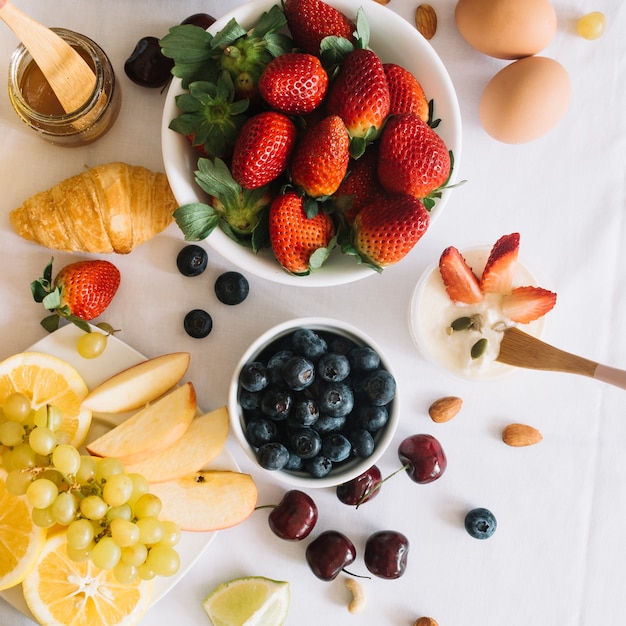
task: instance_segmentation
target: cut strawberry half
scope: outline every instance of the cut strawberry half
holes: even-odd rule
[[[513,233],[511,234],[502,236],[494,245],[487,260],[480,282],[480,287],[483,293],[496,293],[505,294],[511,291],[518,256],[520,237],[519,233]]]
[[[539,287],[531,286],[516,287],[511,293],[502,297],[501,306],[503,314],[514,322],[523,323],[528,323],[541,317],[547,313],[555,306],[556,302],[557,294],[548,290]]]
[[[478,279],[457,248],[450,246],[444,250],[440,258],[439,265],[440,273],[446,289],[447,294],[452,301],[468,304],[474,304],[483,300],[483,294],[481,291]]]

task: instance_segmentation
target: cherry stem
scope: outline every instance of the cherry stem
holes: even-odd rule
[[[380,489],[384,482],[385,482],[397,474],[404,470],[405,471],[411,467],[411,465],[407,463],[399,468],[383,479],[377,484],[372,488],[365,492],[365,493],[359,500],[356,506],[356,509],[368,499],[374,493],[379,489]]]
[[[268,509],[269,508],[273,509],[277,507],[279,505],[273,504],[265,504],[267,505],[262,505],[256,506],[254,510]]]
[[[369,579],[371,580],[371,576],[364,575],[360,575],[352,572],[346,569],[342,569],[343,572],[348,575],[356,578]]]

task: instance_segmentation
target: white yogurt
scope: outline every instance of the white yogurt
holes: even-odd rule
[[[453,373],[462,377],[477,380],[492,380],[512,373],[516,368],[496,361],[502,336],[502,329],[511,325],[520,326],[525,332],[538,337],[542,335],[545,325],[545,316],[528,324],[515,324],[503,315],[500,304],[501,294],[487,294],[482,302],[470,305],[452,302],[448,296],[437,264],[427,270],[418,283],[411,301],[409,322],[414,341],[424,355]],[[476,275],[480,277],[490,252],[490,248],[472,248],[461,253]],[[532,274],[518,261],[512,287],[538,284]],[[473,328],[451,332],[450,325],[459,318],[479,316]],[[487,348],[479,358],[471,358],[472,346],[483,337],[487,340]]]

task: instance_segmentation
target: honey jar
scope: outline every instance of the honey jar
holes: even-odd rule
[[[9,97],[13,107],[20,118],[44,139],[52,143],[69,147],[86,145],[101,137],[109,130],[117,118],[121,102],[121,95],[111,63],[104,51],[91,39],[81,34],[61,28],[52,28],[55,32],[79,53],[93,70],[96,78],[94,90],[84,104],[73,112],[66,113],[37,65],[26,48],[21,43],[15,50],[10,60],[8,84]]]

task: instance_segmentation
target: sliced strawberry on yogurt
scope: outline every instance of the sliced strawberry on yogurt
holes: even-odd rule
[[[503,296],[501,302],[502,313],[512,321],[525,324],[540,318],[547,313],[555,306],[556,302],[557,294],[541,287],[530,286],[516,287],[511,293]]]
[[[467,304],[474,304],[482,301],[484,296],[480,288],[478,279],[457,248],[450,246],[443,251],[439,261],[439,269],[447,294],[452,301]]]
[[[494,245],[487,260],[480,282],[480,287],[483,293],[495,293],[506,294],[511,291],[513,279],[515,273],[518,256],[520,239],[519,233],[513,233],[511,234],[502,236]]]

